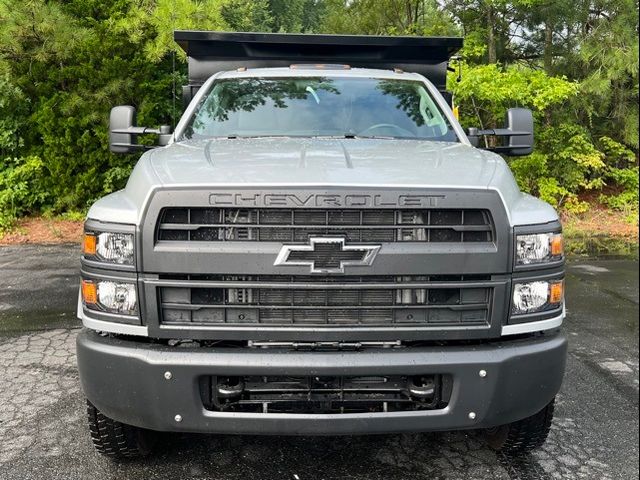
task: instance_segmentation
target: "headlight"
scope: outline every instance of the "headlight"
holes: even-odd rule
[[[562,233],[544,233],[542,234],[529,234],[516,236],[516,265],[529,265],[538,264],[561,260],[564,252],[563,247]]]
[[[84,305],[91,310],[101,311],[109,313],[125,315],[137,315],[137,297],[135,284],[125,282],[82,280],[82,297]]]
[[[102,233],[86,231],[84,236],[83,247],[83,253],[87,259],[113,264],[134,265],[134,235],[129,233],[102,232]]]
[[[523,283],[515,283],[513,289],[512,314],[516,315],[523,314],[533,313],[559,307],[562,303],[564,299],[564,283],[561,279],[560,281],[539,281]]]

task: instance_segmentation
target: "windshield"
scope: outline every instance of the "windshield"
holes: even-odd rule
[[[422,82],[416,81],[344,77],[272,78],[241,78],[216,81],[198,105],[183,134],[184,138],[287,136],[315,137],[320,136],[386,137],[408,139],[422,139],[453,142],[459,141],[450,123]]]

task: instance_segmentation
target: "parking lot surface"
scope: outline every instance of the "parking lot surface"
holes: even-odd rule
[[[95,454],[86,428],[84,399],[79,384],[75,360],[75,337],[80,328],[75,316],[79,264],[77,246],[0,246],[0,460],[0,479],[207,479],[472,479],[637,479],[638,471],[638,258],[571,259],[568,265],[567,286],[568,317],[564,327],[571,343],[565,381],[557,402],[556,417],[549,440],[541,450],[518,460],[506,457],[489,450],[477,432],[432,433],[347,437],[295,437],[162,435],[155,457],[118,463]]]

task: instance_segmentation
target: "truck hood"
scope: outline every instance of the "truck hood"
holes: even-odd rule
[[[152,150],[142,156],[131,175],[125,189],[102,198],[91,207],[87,217],[106,222],[139,224],[143,218],[145,206],[156,189],[211,187],[305,187],[340,187],[418,189],[457,189],[494,190],[500,195],[511,225],[536,224],[558,220],[557,214],[551,206],[529,195],[521,193],[508,166],[499,155],[463,144],[427,141],[380,139],[239,138],[187,141]]]
[[[497,165],[495,157],[486,155],[481,151],[463,144],[425,141],[381,139],[238,138],[205,140],[182,142],[154,151],[150,158],[151,165],[163,185],[257,185],[390,186],[409,187],[416,186],[462,188],[486,188],[490,183]]]

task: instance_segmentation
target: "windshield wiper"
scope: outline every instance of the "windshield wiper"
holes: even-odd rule
[[[255,138],[263,137],[264,136],[258,135],[243,135],[234,133],[224,136],[220,136],[216,138],[236,139]]]
[[[388,136],[374,135],[366,136],[362,136],[357,135],[350,137],[346,137],[348,138],[363,139],[375,139],[394,140],[402,137]]]

